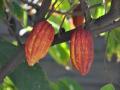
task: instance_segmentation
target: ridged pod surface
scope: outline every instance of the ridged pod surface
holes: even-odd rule
[[[78,27],[78,29],[73,32],[71,36],[70,43],[70,50],[71,62],[72,64],[75,68],[76,69],[79,71],[82,76],[83,76],[87,75],[90,70],[92,64],[94,59],[94,51],[93,42],[93,38],[91,32],[85,30],[80,27]]]
[[[32,31],[28,37],[25,43],[25,53],[27,60],[28,65],[31,66],[32,66],[36,63],[47,54],[48,50],[51,45],[54,38],[54,29],[51,24],[50,24],[46,21],[41,21],[43,22],[39,22],[33,26],[33,30]]]
[[[73,23],[76,27],[80,25],[83,25],[85,23],[85,19],[84,16],[80,15],[75,16],[71,17],[73,18]],[[81,8],[79,4],[73,11],[74,12],[78,12],[79,15],[81,11]]]

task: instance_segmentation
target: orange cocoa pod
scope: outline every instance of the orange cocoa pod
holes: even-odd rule
[[[47,54],[48,50],[51,45],[54,38],[54,29],[51,24],[50,24],[46,21],[41,21],[43,22],[39,22],[33,26],[33,30],[32,31],[28,37],[25,43],[25,53],[28,65],[31,66],[32,66],[36,63]]]
[[[84,16],[80,15],[75,16],[71,17],[73,18],[73,23],[76,27],[80,25],[83,25],[85,23],[85,19]],[[78,12],[79,15],[81,11],[81,8],[79,4],[73,11],[73,13],[76,12]]]
[[[91,32],[85,30],[80,27],[78,27],[77,30],[74,31],[71,36],[70,43],[70,51],[71,61],[72,65],[76,68],[75,69],[79,71],[82,76],[83,76],[87,75],[90,70],[92,64],[94,59],[94,51],[93,42],[93,38]]]

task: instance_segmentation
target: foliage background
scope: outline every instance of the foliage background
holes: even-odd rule
[[[16,70],[3,80],[5,81],[0,85],[1,90],[7,90],[7,88],[9,88],[8,90],[17,90],[15,89],[22,90],[68,90],[83,90],[83,89],[82,85],[78,85],[80,84],[70,78],[64,78],[59,80],[55,82],[48,79],[47,77],[48,77],[44,70],[40,67],[43,65],[36,65],[33,67],[29,67],[25,64],[27,63],[25,62],[16,68]],[[117,56],[117,62],[119,62],[120,58],[120,44],[119,39],[120,41],[120,35],[119,37],[120,32],[119,27],[109,33],[109,37],[108,39],[108,33],[104,33],[100,34],[100,38],[101,37],[103,41],[107,40],[106,44],[108,45],[104,44],[105,47],[103,51],[102,50],[103,56],[105,51],[109,61],[113,60],[111,59],[113,55]],[[69,44],[69,42],[65,42],[54,46],[49,49],[49,54],[57,64],[58,64],[63,68],[71,68],[70,63]],[[19,52],[19,48],[16,43],[15,39],[11,36],[10,35],[11,39],[6,36],[1,36],[0,39],[0,67],[1,67],[11,58],[16,55],[17,52]],[[30,32],[32,27],[31,25],[28,21],[28,13],[25,9],[24,11],[24,5],[18,0],[19,1],[14,0],[11,0],[8,6],[10,11],[10,15],[11,15],[18,19],[18,20],[22,25],[25,32]],[[110,0],[107,1],[109,1],[107,4],[107,8],[105,8],[105,7],[102,0],[87,0],[90,6],[101,3],[100,4],[100,5],[92,9],[91,10],[91,17],[94,19],[96,19],[108,12],[111,4],[110,5]],[[58,0],[58,1],[55,6],[57,11],[65,12],[69,10],[73,5],[77,5],[78,4],[78,0],[71,0],[72,2],[72,6],[69,0],[64,0],[63,2],[61,1],[63,0]],[[60,25],[64,16],[65,15],[53,13],[48,20],[53,26],[55,29],[56,33],[60,32],[59,31]],[[72,19],[71,15],[67,15],[67,16],[63,24],[63,28],[67,31],[72,29],[74,26],[72,23]],[[6,1],[2,0],[0,2],[0,22],[6,24],[5,20],[6,14],[5,15],[4,8],[5,2]],[[102,87],[101,85],[101,90],[107,90],[106,87],[109,90],[115,90],[115,88],[111,82],[112,81],[110,81],[106,83],[111,83]],[[21,39],[24,43],[24,37],[21,37]],[[20,30],[14,30],[18,33],[19,33]],[[0,30],[0,31],[3,35],[3,30]],[[56,2],[54,1],[56,0],[52,0],[52,3]],[[100,52],[95,49],[96,51],[94,52]],[[25,60],[25,56],[23,59]],[[60,4],[61,2],[62,2],[62,4]],[[56,6],[60,5],[59,6],[59,7]],[[97,37],[94,38],[97,39]],[[41,61],[44,62],[44,61],[45,60]],[[105,50],[106,47],[106,52]],[[57,71],[52,71],[55,72]]]

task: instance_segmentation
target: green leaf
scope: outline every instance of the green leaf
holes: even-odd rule
[[[6,62],[7,64],[8,60],[10,60],[11,57],[14,56],[18,49],[16,49],[18,48],[14,46],[10,43],[5,41],[1,41],[0,39],[0,67],[2,67]],[[15,86],[11,80],[11,79],[7,77],[3,80],[5,81],[0,85],[0,90],[16,90]]]
[[[113,39],[119,43],[120,43],[120,27],[116,28],[112,31],[112,32],[114,36],[113,35]]]
[[[95,8],[91,10],[92,17],[95,19],[96,19],[104,15],[105,13],[105,9],[103,5],[100,6]]]
[[[20,65],[10,76],[10,77],[13,81],[18,89],[19,90],[50,90],[49,84],[47,79],[43,71],[39,65],[33,66],[35,67],[30,67],[24,63]]]
[[[63,65],[64,66],[68,65],[70,58],[69,49],[67,44],[66,43],[63,43],[56,45],[52,47],[49,49],[49,53],[55,61],[59,64]]]
[[[8,61],[11,57],[15,55],[18,50],[18,48],[12,44],[8,42],[4,41],[1,41],[0,39],[0,67]]]
[[[107,84],[100,89],[101,90],[115,90],[115,88],[113,84],[109,83],[110,84]]]
[[[50,87],[51,85],[52,90],[59,90],[59,88],[57,84],[53,82],[50,82]]]
[[[65,0],[63,1],[63,0],[58,0],[58,2],[56,3],[55,7],[57,7],[57,10],[66,11],[70,9],[70,5],[68,0]],[[62,3],[61,2],[62,2]],[[61,3],[61,4],[60,3]],[[60,5],[59,5],[60,4]],[[58,5],[59,5],[59,6]],[[58,6],[58,7],[57,6]]]
[[[3,19],[4,15],[5,17],[4,8],[4,4],[3,0],[0,0],[0,19]]]
[[[24,14],[23,16],[24,12],[24,11],[20,6],[17,1],[15,1],[17,2],[13,1],[10,8],[14,16],[15,15],[19,20],[23,18]]]
[[[51,90],[83,90],[81,86],[76,82],[75,81],[68,78],[65,78],[58,81],[59,82],[53,83],[51,84],[53,89]]]
[[[11,73],[9,77],[12,79],[18,89],[19,90],[50,90],[49,84],[47,79],[45,75],[40,66],[37,65],[33,67],[28,67],[28,65],[27,65],[24,63],[22,64],[15,69],[13,73]],[[0,41],[0,66],[1,66],[7,62],[9,60],[10,60],[11,57],[15,56],[15,55],[18,51],[17,52],[18,48],[19,47],[16,47],[9,43],[4,41]],[[25,60],[25,57],[22,58]]]
[[[120,34],[119,36],[120,33],[119,28],[117,28],[113,30],[110,32],[108,39],[107,50],[108,61],[109,60],[111,60],[112,55],[115,55],[115,53],[117,57],[120,58],[120,47],[119,49],[120,45],[120,40],[119,42],[120,38]],[[106,34],[106,39],[107,37],[107,32]],[[118,60],[119,60],[119,59],[118,58]]]
[[[63,24],[63,28],[67,31],[71,29],[71,26],[70,21],[69,21],[66,19],[65,19]]]
[[[49,21],[55,29],[56,34],[57,33],[59,29],[60,25],[62,21],[61,17],[62,19],[62,15],[51,15],[49,19]]]
[[[0,85],[0,90],[16,90],[16,87],[15,86],[9,77],[7,77],[3,80],[5,81],[1,84]]]
[[[67,86],[68,88],[67,90],[82,90],[82,88],[80,87],[80,85],[75,82],[75,81],[67,78],[64,79],[59,81],[59,86],[63,85],[62,86]],[[62,88],[60,90],[62,90]],[[65,90],[66,90],[66,89]]]
[[[63,18],[62,15],[51,15],[49,19],[50,22],[55,29],[56,33],[58,32],[63,19],[61,18]],[[70,23],[69,20],[65,19],[62,27],[66,30],[64,31],[67,31],[71,29]]]
[[[3,8],[4,3],[3,0],[0,0],[0,9],[4,9]]]
[[[97,4],[103,3],[103,0],[88,0],[89,5],[91,6]]]

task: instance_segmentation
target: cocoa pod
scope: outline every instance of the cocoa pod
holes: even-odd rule
[[[76,27],[80,25],[83,25],[85,23],[85,19],[84,16],[80,15],[76,15],[72,17],[73,19],[73,23]],[[81,8],[79,4],[73,11],[73,13],[76,12],[78,12],[78,14],[81,14]]]
[[[85,22],[85,20],[83,16],[74,16],[73,19],[73,23],[76,27],[80,25],[83,25]]]
[[[94,51],[93,42],[93,38],[91,32],[85,30],[80,27],[78,27],[77,30],[74,31],[71,36],[70,43],[70,52],[71,62],[72,64],[75,68],[76,69],[79,71],[82,76],[83,76],[87,75],[90,70],[92,64],[94,59]]]
[[[54,38],[54,29],[51,24],[50,24],[46,21],[41,21],[43,22],[39,22],[33,26],[33,30],[32,31],[28,37],[25,43],[25,53],[27,60],[28,65],[31,66],[32,66],[36,63],[47,54],[48,50],[51,45]]]

